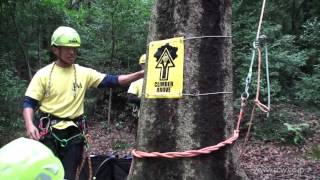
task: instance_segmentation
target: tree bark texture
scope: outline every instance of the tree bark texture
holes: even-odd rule
[[[233,94],[219,94],[202,96],[184,96],[180,99],[142,99],[137,138],[137,150],[149,152],[162,152],[183,151],[211,146],[223,141],[232,135],[235,122],[233,115]],[[215,35],[231,35],[231,0],[158,0],[154,6],[152,15],[148,40],[151,41],[183,36],[185,38]],[[237,161],[237,153],[231,144],[210,154],[189,158],[168,159],[164,158],[135,158],[128,179],[133,180],[212,180],[235,179],[246,179],[245,174],[241,170]],[[184,93],[193,93],[232,92],[232,84],[231,38],[199,38],[184,41],[185,45],[184,70]]]

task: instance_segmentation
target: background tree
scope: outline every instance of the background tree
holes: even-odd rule
[[[232,94],[222,94],[224,95],[194,97],[186,96],[180,99],[142,99],[141,115],[139,120],[137,142],[137,150],[152,152],[167,152],[182,151],[202,148],[217,144],[231,136],[234,122],[233,115]],[[180,1],[162,0],[155,3],[151,20],[149,36],[150,41],[182,36],[187,37],[197,37],[215,35],[231,35],[231,1],[220,0],[216,1]],[[241,179],[246,178],[237,165],[236,153],[230,145],[210,154],[189,158],[168,159],[164,158],[135,158],[129,179],[134,180],[153,179],[166,180],[199,179],[203,180],[220,179]],[[228,92],[232,91],[231,38],[200,38],[193,40],[185,40],[184,91],[188,93],[198,91],[202,93],[222,91]]]

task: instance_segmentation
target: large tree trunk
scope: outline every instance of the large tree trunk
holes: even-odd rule
[[[154,151],[161,152],[183,151],[202,148],[214,145],[230,137],[235,123],[233,116],[233,99],[232,94],[220,94],[194,97],[186,96],[180,99],[142,99],[141,114],[138,127],[137,150],[150,152]],[[177,0],[158,0],[154,6],[149,37],[149,41],[158,40],[181,36],[185,38],[214,35],[231,35],[231,0],[191,0],[187,1]],[[246,179],[245,174],[240,170],[237,160],[237,153],[231,144],[210,154],[189,158],[168,159],[164,158],[135,158],[129,176],[129,180],[212,180],[235,179]],[[184,87],[184,93],[232,92],[232,86],[231,38],[199,38],[195,39],[185,40]]]

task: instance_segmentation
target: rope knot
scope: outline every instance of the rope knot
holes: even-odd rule
[[[195,89],[193,89],[191,93],[193,97],[194,96],[199,96],[200,92],[199,90]]]
[[[253,46],[256,50],[258,48],[262,48],[267,42],[267,36],[265,35],[261,35],[253,42]]]

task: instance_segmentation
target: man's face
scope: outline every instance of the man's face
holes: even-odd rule
[[[62,66],[68,66],[72,65],[75,61],[77,57],[77,48],[73,47],[65,47],[61,46],[63,47],[54,47],[53,51],[56,56],[58,57],[58,61],[57,63]]]

